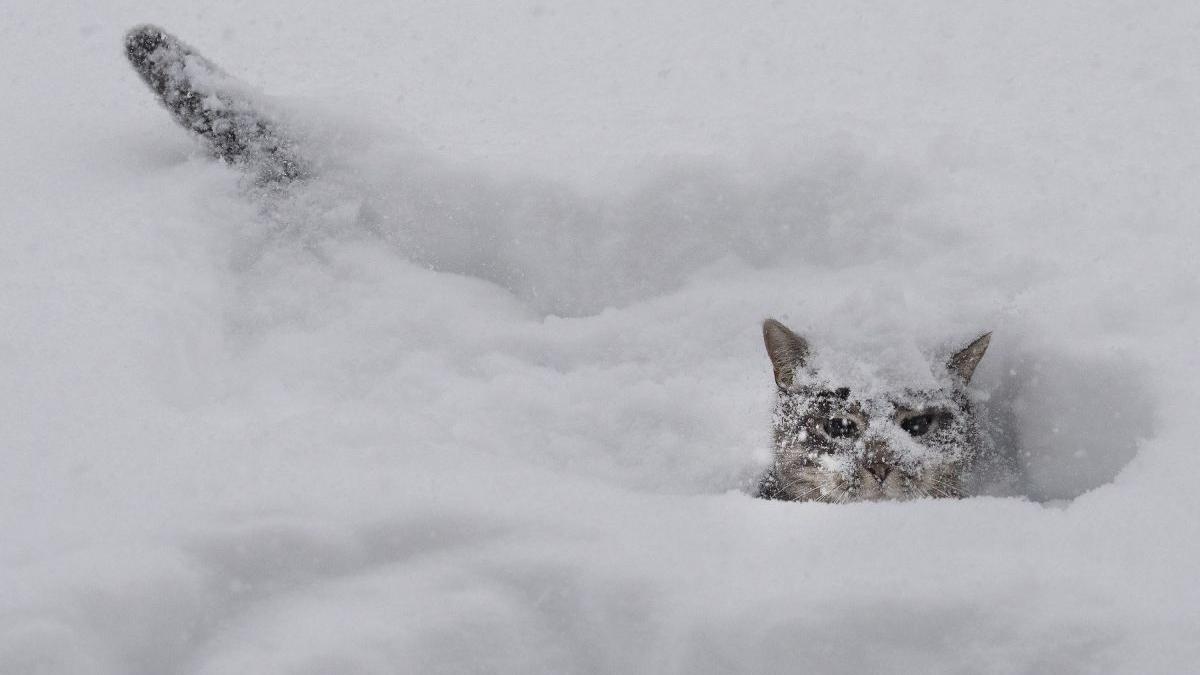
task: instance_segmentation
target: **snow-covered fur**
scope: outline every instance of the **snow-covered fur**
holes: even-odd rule
[[[132,28],[126,35],[126,55],[136,71],[180,124],[202,138],[215,155],[225,161],[240,165],[254,173],[264,182],[284,182],[304,177],[308,172],[292,141],[263,107],[262,102],[240,82],[167,32],[153,25],[143,25]]]
[[[980,427],[965,388],[990,341],[990,334],[983,335],[950,359],[940,388],[916,389],[856,388],[811,368],[808,342],[777,321],[767,320],[763,327],[765,345],[774,367],[778,396],[773,423],[775,446],[774,463],[759,484],[758,493],[763,498],[803,501],[843,502],[888,499],[898,500],[925,497],[962,497],[980,490],[983,443]]]

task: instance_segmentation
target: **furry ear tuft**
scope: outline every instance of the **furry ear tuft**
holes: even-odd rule
[[[960,378],[964,386],[969,383],[976,367],[984,355],[990,343],[991,333],[989,332],[981,336],[949,359],[947,366],[949,371]]]
[[[762,325],[765,346],[773,366],[775,381],[780,388],[787,389],[793,382],[796,369],[805,366],[809,353],[808,343],[777,320],[767,318]]]

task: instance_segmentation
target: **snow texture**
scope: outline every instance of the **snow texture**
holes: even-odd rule
[[[289,673],[1194,672],[1200,663],[1198,380],[1197,246],[1200,5],[1182,2],[796,3],[477,3],[88,2],[10,3],[1,11],[0,309],[0,673],[98,675]],[[830,505],[756,501],[745,494],[768,462],[774,384],[758,331],[772,315],[807,337],[816,355],[872,386],[902,386],[986,330],[995,335],[971,385],[1002,446],[1021,458],[1025,497]],[[275,190],[212,158],[158,104],[124,59],[124,31],[147,20],[165,26],[285,111],[317,178]]]

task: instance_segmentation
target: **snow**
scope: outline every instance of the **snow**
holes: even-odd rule
[[[226,0],[198,5],[116,1],[9,5],[1,22],[0,309],[0,672],[26,674],[517,672],[1191,672],[1200,658],[1197,521],[1197,243],[1200,86],[1194,3],[803,3],[487,3],[404,5],[367,0],[326,5]],[[773,315],[863,378],[902,382],[990,329],[995,337],[971,384],[1026,467],[1025,498],[832,505],[754,501],[744,491],[768,462],[773,383],[758,327]],[[286,195],[257,194],[237,172],[204,158],[123,61],[123,31],[148,20],[162,25],[293,112],[326,178]]]

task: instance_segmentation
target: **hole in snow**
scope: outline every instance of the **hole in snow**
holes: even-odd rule
[[[1126,354],[1091,356],[1044,348],[1033,352],[1009,354],[990,369],[991,382],[979,383],[993,391],[984,408],[1000,451],[1014,458],[1019,469],[1021,493],[1039,501],[1070,499],[1112,481],[1137,453],[1140,442],[1153,436],[1156,413],[1155,397],[1145,369]]]

